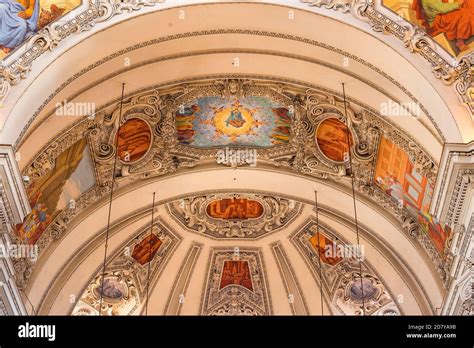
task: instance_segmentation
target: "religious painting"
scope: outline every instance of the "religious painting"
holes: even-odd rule
[[[301,212],[302,204],[290,199],[263,194],[219,192],[221,193],[213,193],[201,194],[178,199],[167,204],[168,213],[183,227],[193,232],[211,237],[215,239],[239,238],[248,239],[256,239],[281,229],[290,224]]]
[[[383,4],[394,12],[410,22],[424,29],[437,42],[447,51],[453,56],[458,57],[471,53],[474,49],[474,0],[383,0]]]
[[[207,213],[210,217],[222,219],[226,220],[235,219],[240,219],[259,218],[263,213],[264,209],[261,203],[257,201],[244,198],[223,198],[225,199],[216,200],[209,203],[207,207]]]
[[[328,118],[319,125],[316,132],[316,141],[319,148],[324,155],[330,159],[337,162],[342,162],[346,160],[349,149],[348,142],[348,131],[346,125],[336,118]],[[352,137],[349,132],[349,141],[352,146]]]
[[[430,206],[434,187],[427,179],[416,171],[413,164],[406,153],[396,145],[383,136],[380,143],[376,168],[374,177],[375,183],[402,206],[406,208],[418,217],[418,221],[425,231],[431,238],[439,252],[443,253],[445,243],[450,233],[450,229],[442,225],[432,216],[428,213]]]
[[[132,254],[133,259],[135,259],[140,265],[144,265],[151,261],[162,244],[162,241],[158,237],[151,233],[144,238],[141,242],[134,247]]]
[[[268,147],[276,145],[285,144],[289,142],[291,123],[290,111],[285,107],[266,97],[254,96],[239,98],[225,98],[217,97],[204,97],[196,99],[190,105],[185,105],[176,112],[176,120],[179,144],[189,145],[201,148],[221,146],[231,146],[236,145],[247,146]]]
[[[322,262],[327,264],[333,266],[340,262],[342,258],[337,252],[337,248],[335,243],[325,236],[319,232],[316,232],[313,236],[308,239],[313,248],[317,251]]]
[[[109,277],[104,279],[103,284],[101,283],[98,287],[94,288],[99,298],[102,296],[107,299],[112,301],[116,300],[120,300],[121,298],[125,296],[125,290],[123,285],[118,281],[116,277]]]
[[[221,279],[220,290],[229,285],[239,285],[244,287],[253,292],[253,289],[250,271],[248,261],[224,261]]]
[[[27,193],[29,198],[32,209],[31,213],[26,216],[22,224],[16,225],[16,229],[20,238],[23,243],[34,244],[60,211],[68,206],[72,200],[76,200],[82,194],[91,188],[95,185],[95,174],[86,139],[82,139],[63,152],[56,158],[55,165],[50,171],[27,189]]]
[[[117,141],[118,145],[118,156],[121,161],[127,163],[133,163],[143,158],[150,148],[152,140],[152,135],[150,127],[144,120],[137,118],[132,118],[134,119],[127,120],[120,128],[118,132],[118,137]]]
[[[349,282],[348,286],[346,288],[346,296],[355,302],[362,302],[362,301],[366,302],[372,300],[380,295],[381,289],[374,286],[373,281],[369,278],[361,278],[359,277]]]
[[[0,0],[0,60],[40,30],[46,26],[82,4],[82,0]]]

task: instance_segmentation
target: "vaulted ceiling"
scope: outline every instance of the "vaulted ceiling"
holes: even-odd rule
[[[407,22],[396,27],[401,20],[381,4],[368,6],[358,2],[337,2],[322,8],[313,1],[224,2],[168,1],[160,2],[102,6],[84,4],[58,23],[56,42],[45,33],[43,39],[50,49],[27,64],[22,75],[12,66],[24,51],[17,50],[4,59],[11,80],[1,110],[2,142],[14,144],[22,173],[30,179],[25,186],[34,212],[17,228],[19,241],[37,244],[41,253],[37,263],[17,262],[18,282],[39,313],[64,314],[108,314],[138,314],[144,311],[145,298],[149,296],[148,314],[362,314],[433,314],[445,295],[445,246],[451,232],[431,215],[430,206],[444,144],[463,143],[474,139],[469,96],[460,81],[466,72],[466,60],[458,60],[433,43],[419,39]],[[320,245],[364,245],[364,259],[360,264],[352,257],[325,256]],[[94,25],[69,34],[66,22],[88,8]],[[112,290],[100,293],[100,280],[106,279]],[[364,277],[362,296],[356,280],[361,270]],[[154,253],[142,249],[152,241],[157,244]],[[350,157],[347,152],[347,137],[351,143]],[[387,21],[384,28],[376,19]]]

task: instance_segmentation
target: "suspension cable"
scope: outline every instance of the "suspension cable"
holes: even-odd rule
[[[317,229],[316,227],[317,244],[318,252],[319,268],[320,290],[321,310],[321,314],[323,317],[324,313],[323,298],[323,286],[322,269],[321,256],[320,241],[319,222],[318,203],[317,192],[316,190],[314,191],[315,197],[315,209],[316,223]]]
[[[112,175],[112,179],[109,184],[111,187],[110,191],[109,204],[107,224],[105,244],[103,262],[102,273],[101,286],[99,306],[99,317],[102,313],[104,280],[106,268],[106,262],[108,246],[109,232],[110,228],[111,212],[113,197],[114,188],[115,182],[115,173],[117,164],[118,152],[118,140],[120,132],[123,104],[125,83],[122,83],[122,88],[120,104],[120,110],[118,119],[118,123],[117,134],[115,140],[115,152],[113,168]]]
[[[346,125],[346,138],[348,151],[349,169],[349,174],[351,181],[352,191],[353,205],[355,225],[356,232],[357,248],[357,257],[359,265],[359,273],[361,286],[362,304],[362,312],[364,316],[366,315],[365,310],[365,298],[363,286],[362,265],[362,258],[360,246],[359,230],[355,195],[355,191],[354,174],[352,161],[351,146],[350,136],[349,129],[349,120],[347,114],[347,105],[345,89],[345,85],[346,84],[342,83],[342,87],[344,104],[344,113]]]

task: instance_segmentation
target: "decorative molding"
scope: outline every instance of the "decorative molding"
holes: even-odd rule
[[[185,302],[186,298],[186,293],[189,283],[191,276],[200,253],[203,246],[201,243],[193,242],[187,253],[174,282],[173,287],[168,300],[164,314],[165,315],[179,315],[181,311],[182,306]]]
[[[449,277],[446,282],[448,288],[448,292],[444,300],[441,312],[444,315],[474,315],[474,220],[474,213],[471,212],[471,218],[467,227],[458,224],[454,232],[449,257],[446,268],[449,273]]]
[[[31,211],[30,205],[24,187],[22,178],[16,162],[14,153],[11,146],[1,145],[0,148],[0,208],[1,224],[8,225],[19,223],[21,223],[26,215]]]
[[[381,69],[366,61],[350,53],[317,41],[287,34],[253,30],[226,29],[212,30],[178,34],[152,40],[131,46],[126,49],[118,51],[86,67],[63,83],[50,95],[46,98],[42,104],[33,114],[21,132],[15,143],[15,148],[19,148],[24,140],[24,138],[33,122],[46,105],[62,90],[81,76],[104,63],[124,54],[140,48],[147,47],[158,43],[190,37],[205,35],[228,34],[257,35],[282,38],[320,47],[335,52],[351,59],[367,67],[389,81],[402,91],[406,96],[412,100],[428,118],[436,129],[435,133],[431,128],[425,125],[426,129],[441,143],[445,138],[433,117],[425,107],[414,95],[396,80]],[[377,85],[364,78],[338,66],[330,63],[311,58],[303,57],[299,55],[278,53],[278,55],[296,59],[301,59],[330,68],[360,80],[386,96],[391,100],[397,102],[398,98],[382,89]],[[200,51],[200,54],[206,53],[211,54],[234,52],[260,54],[277,54],[276,52],[265,50],[212,50]],[[130,68],[125,68],[104,77],[90,85],[85,87],[73,95],[69,96],[68,100],[73,100],[76,96],[92,87],[106,80],[111,79],[125,72]],[[186,52],[151,60],[154,62],[191,56],[195,54],[194,52]],[[133,66],[133,68],[138,68],[150,63],[150,60]],[[188,81],[180,80],[174,81],[169,85],[175,85]],[[147,87],[141,90],[149,90],[154,88]],[[34,131],[34,127],[29,131]]]
[[[8,311],[4,302],[1,298],[0,301],[0,316],[5,316],[9,315]]]
[[[14,263],[15,259],[11,258],[8,252],[8,246],[12,244],[8,233],[0,231],[0,247],[4,251],[0,251],[0,301],[2,304],[0,311],[4,311],[4,315],[26,315],[27,311],[23,302],[19,289],[15,283],[15,272]],[[32,308],[30,314],[35,314]],[[6,255],[2,254],[6,251]]]
[[[403,42],[406,48],[411,52],[419,55],[431,65],[431,69],[435,77],[441,80],[445,85],[453,85],[456,92],[469,111],[472,118],[474,114],[474,101],[472,97],[472,92],[474,85],[471,72],[474,59],[474,54],[471,54],[458,60],[453,57],[454,65],[439,53],[440,48],[436,42],[427,34],[425,30],[407,21],[384,7],[380,1],[372,0],[332,0],[328,1],[314,0],[299,0],[303,3],[306,3],[312,6],[322,7],[351,14],[354,18],[367,22],[375,32],[392,35]]]
[[[460,246],[459,243],[462,239],[463,231],[467,234],[471,233],[468,229],[468,225],[472,218],[474,207],[474,141],[467,144],[445,144],[441,160],[442,164],[435,187],[430,211],[439,221],[444,222],[453,232],[447,242],[444,253],[445,255],[445,261],[443,267],[445,286],[448,290],[454,280],[452,275],[457,264],[459,250]],[[467,254],[462,254],[465,258]]]
[[[194,196],[169,203],[167,206],[169,213],[180,223],[186,228],[198,233],[217,239],[257,239],[285,227],[289,224],[300,214],[302,207],[301,203],[283,198],[249,193],[216,193],[203,196]],[[212,217],[208,212],[208,208],[212,203],[223,200],[231,200],[235,205],[234,211],[240,208],[247,209],[240,206],[238,201],[245,200],[245,204],[251,202],[262,209],[256,217],[246,218],[220,218]]]
[[[474,141],[467,144],[447,144],[444,146],[439,173],[434,192],[430,213],[434,215],[439,221],[445,221],[448,225],[453,226],[462,221],[462,213],[470,214],[462,208],[470,203],[465,201],[472,195],[468,192],[474,192]]]
[[[308,315],[310,314],[299,283],[296,277],[293,269],[280,241],[270,244],[274,256],[276,260],[279,271],[285,286],[286,292],[288,296],[288,300],[293,314],[296,315]]]
[[[19,57],[15,57],[12,62],[9,56],[1,62],[3,63],[0,69],[0,105],[8,95],[12,86],[18,84],[22,79],[26,79],[31,71],[33,62],[39,57],[45,53],[54,49],[65,39],[71,35],[91,30],[97,23],[109,20],[114,16],[141,10],[143,7],[153,6],[158,3],[162,3],[166,0],[102,0],[96,1],[88,0],[88,8],[76,16],[66,21],[56,21],[41,30],[22,45],[26,49]]]
[[[289,144],[256,149],[258,162],[282,170],[289,170],[313,177],[332,181],[341,185],[347,185],[347,162],[335,162],[323,155],[315,142],[314,133],[319,124],[329,118],[335,118],[348,123],[355,143],[352,147],[354,177],[357,191],[374,201],[396,217],[408,234],[416,238],[425,249],[437,268],[441,278],[445,278],[444,262],[429,237],[422,232],[416,218],[404,207],[400,208],[394,200],[374,184],[373,175],[379,140],[382,135],[405,151],[419,173],[433,182],[439,167],[423,148],[402,131],[381,117],[369,110],[356,111],[350,103],[347,109],[348,121],[344,117],[343,104],[339,97],[323,91],[275,81],[265,81],[249,79],[224,78],[215,80],[196,81],[164,88],[141,92],[133,96],[128,96],[123,106],[123,123],[132,118],[140,118],[149,124],[153,133],[151,147],[143,158],[136,162],[128,164],[117,161],[116,183],[120,188],[136,180],[141,180],[156,176],[162,176],[202,165],[216,165],[215,156],[218,149],[202,149],[178,144],[174,115],[179,106],[201,96],[264,96],[294,109]],[[57,156],[82,137],[87,136],[94,160],[98,185],[84,194],[77,200],[74,208],[66,208],[59,213],[37,242],[40,252],[66,231],[67,225],[87,207],[96,203],[110,192],[115,146],[113,140],[118,128],[118,105],[111,108],[98,110],[94,120],[85,119],[77,123],[50,142],[25,168],[25,174],[29,175],[33,184],[53,168]],[[186,221],[181,219],[185,226],[197,229],[205,227],[207,236],[217,238],[223,237],[215,231],[223,231],[222,221],[206,225],[205,207],[201,207],[199,220]],[[19,286],[24,287],[31,271],[31,265],[23,264],[17,266],[20,273],[28,274],[19,276]],[[277,216],[265,220],[266,227],[276,226],[286,221],[279,221]],[[227,222],[228,235],[232,236],[230,229],[233,223]]]
[[[247,247],[217,247],[211,249],[210,261],[208,275],[206,282],[204,300],[201,310],[202,315],[213,315],[223,316],[227,315],[238,316],[242,315],[246,316],[267,315],[272,315],[271,303],[267,287],[266,271],[263,264],[262,253],[260,249]],[[236,284],[233,279],[229,280],[230,284],[223,283],[223,276],[225,264],[231,268],[235,265],[231,262],[236,262],[248,271],[245,275],[237,275],[244,285]]]
[[[355,18],[369,23],[374,31],[393,35],[403,42],[409,51],[420,55],[431,64],[434,75],[446,84],[454,84],[457,92],[472,114],[474,107],[471,95],[472,86],[470,69],[472,57],[461,58],[455,67],[437,52],[434,40],[421,29],[398,17],[383,13],[373,0],[356,0],[352,1],[342,0],[321,1],[317,0],[301,0],[301,2],[313,6],[340,11],[346,14],[350,14]],[[114,16],[119,15],[125,12],[129,13],[164,2],[164,0],[101,0],[97,4],[89,1],[89,8],[65,23],[55,22],[43,29],[24,44],[27,48],[25,52],[13,61],[5,64],[9,59],[4,60],[4,66],[0,68],[0,102],[5,100],[12,86],[19,83],[23,79],[28,78],[28,73],[32,68],[33,61],[49,50],[53,50],[65,39],[73,34],[91,30],[97,23],[110,20]],[[400,20],[404,21],[403,25],[397,24]]]

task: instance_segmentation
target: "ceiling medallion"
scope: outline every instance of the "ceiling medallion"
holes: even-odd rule
[[[139,118],[131,118],[122,124],[118,132],[118,137],[117,141],[118,145],[118,157],[124,164],[131,164],[138,161],[144,157],[151,147],[152,141],[152,134],[151,129],[147,122]]]
[[[302,208],[302,204],[293,200],[265,195],[246,193],[221,193],[215,194],[202,195],[185,198],[172,202],[167,205],[170,214],[180,223],[187,228],[200,234],[219,239],[255,239],[285,227],[299,214]]]

